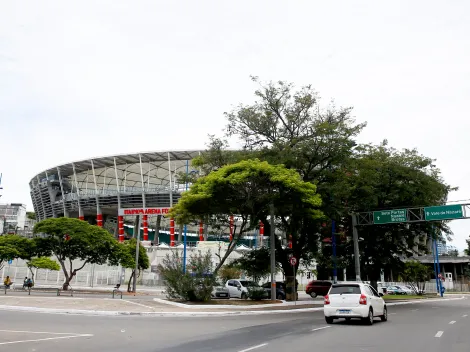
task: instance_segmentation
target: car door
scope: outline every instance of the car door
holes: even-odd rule
[[[374,313],[375,316],[382,315],[384,310],[382,302],[384,302],[383,301],[374,288],[368,285],[367,284],[366,288],[370,297],[371,303]]]
[[[237,286],[236,288],[235,280],[229,280],[228,283],[227,288],[228,286],[230,297],[231,297],[235,298],[239,296]]]

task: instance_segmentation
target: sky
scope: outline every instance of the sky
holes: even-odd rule
[[[325,106],[333,99],[337,106],[353,106],[357,122],[367,121],[368,125],[358,139],[363,143],[378,143],[384,139],[397,148],[416,148],[425,155],[434,158],[446,182],[460,188],[448,198],[453,201],[470,199],[470,164],[466,159],[470,148],[468,106],[470,95],[470,2],[465,0],[361,1],[271,0],[244,1],[198,0],[160,1],[130,0],[124,1],[0,0],[0,172],[3,176],[0,202],[23,202],[32,210],[28,183],[33,176],[51,166],[91,157],[143,151],[204,149],[208,134],[220,135],[226,123],[223,113],[239,103],[251,103],[256,86],[248,77],[253,74],[264,81],[281,80],[292,82],[298,86],[312,84],[319,93]],[[470,232],[470,220],[453,221],[454,240],[451,244],[463,249]]]

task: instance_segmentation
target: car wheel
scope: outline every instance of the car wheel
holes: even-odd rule
[[[364,317],[364,322],[368,325],[373,325],[374,321],[374,317],[372,308],[370,308],[368,315],[365,319]]]
[[[246,293],[242,293],[241,295],[241,299],[246,300],[248,298]]]
[[[384,312],[382,316],[380,318],[382,319],[380,320],[384,322],[388,320],[388,315],[387,308],[385,305],[384,310]]]
[[[316,298],[317,296],[318,295],[314,292],[311,292],[310,295],[312,298]]]
[[[326,317],[325,315],[325,320],[327,324],[333,324],[334,319],[331,317]]]

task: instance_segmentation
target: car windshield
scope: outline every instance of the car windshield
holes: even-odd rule
[[[361,294],[361,291],[359,285],[333,285],[330,291],[330,294]]]
[[[244,281],[240,281],[240,284],[244,287],[258,287],[258,286],[255,282],[251,281],[246,281],[242,280]]]

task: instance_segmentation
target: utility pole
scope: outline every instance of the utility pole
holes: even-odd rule
[[[141,217],[142,216],[138,215],[137,227],[134,230],[136,241],[136,246],[135,265],[135,269],[133,281],[133,289],[134,295],[136,292],[137,277],[138,269],[139,256],[140,242],[140,235]]]
[[[270,234],[270,256],[271,278],[271,300],[274,301],[276,300],[276,292],[275,269],[275,232],[274,209],[274,204],[275,203],[271,202],[270,207],[270,227],[271,231]]]
[[[331,228],[332,234],[331,232],[332,238],[332,246],[333,264],[333,283],[337,284],[337,248],[336,237],[335,220],[332,220],[332,230]]]
[[[356,214],[352,214],[353,239],[354,252],[354,256],[355,270],[356,281],[361,282],[360,263],[359,244],[359,240],[357,226],[357,216]]]

